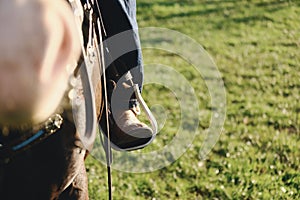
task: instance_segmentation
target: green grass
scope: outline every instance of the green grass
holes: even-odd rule
[[[199,102],[200,116],[199,128],[191,146],[182,156],[169,166],[149,173],[129,173],[112,170],[114,199],[300,199],[300,139],[300,22],[299,18],[300,6],[299,1],[251,0],[246,1],[158,0],[137,0],[138,20],[140,27],[163,27],[175,30],[187,35],[202,45],[215,61],[222,75],[227,95],[227,114],[223,132],[219,140],[205,161],[199,155],[205,131],[209,125],[211,114],[211,107],[210,98],[205,82],[188,62],[171,53],[158,50],[147,50],[143,51],[145,64],[158,63],[171,66],[188,80],[191,84],[195,91]],[[149,105],[159,104],[163,107],[155,107],[158,113],[167,113],[168,117],[161,131],[152,145],[140,152],[148,152],[160,148],[169,143],[176,134],[181,114],[176,96],[166,87],[159,85],[145,85],[143,95]],[[106,167],[90,156],[86,161],[89,178],[89,190],[91,199],[107,199]],[[189,46],[182,46],[183,50]]]

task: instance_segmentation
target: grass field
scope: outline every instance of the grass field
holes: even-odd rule
[[[129,173],[113,169],[113,199],[300,199],[300,65],[300,1],[260,0],[237,1],[167,0],[137,0],[138,23],[140,27],[161,27],[175,30],[190,37],[202,45],[214,60],[222,76],[226,91],[226,119],[222,133],[218,141],[205,161],[199,155],[205,132],[209,127],[212,110],[209,93],[205,81],[189,63],[176,55],[162,50],[147,50],[143,52],[146,65],[154,62],[171,67],[186,78],[193,88],[199,103],[199,126],[194,136],[193,143],[181,157],[171,164],[161,169],[146,173]],[[177,132],[178,123],[181,119],[180,106],[176,98],[169,89],[161,85],[145,85],[143,95],[149,105],[161,105],[153,108],[158,117],[161,130],[153,144],[139,152],[149,152],[168,144]],[[106,166],[92,157],[88,157],[87,163],[89,179],[89,190],[91,199],[107,199]],[[145,68],[146,74],[151,72],[151,68]],[[189,48],[189,45],[180,47],[184,50]],[[167,117],[163,127],[164,112]],[[186,102],[192,101],[187,95]],[[164,74],[158,70],[157,74]],[[170,82],[177,80],[170,78]],[[139,165],[138,158],[135,165]]]

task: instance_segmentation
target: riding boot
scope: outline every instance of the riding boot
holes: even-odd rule
[[[117,150],[123,150],[127,151],[136,150],[145,147],[152,140],[153,134],[152,130],[144,123],[143,123],[137,118],[140,113],[140,109],[137,101],[133,93],[133,89],[127,83],[122,80],[119,80],[117,85],[113,80],[110,80],[108,84],[108,99],[110,103],[109,114],[109,124],[110,138],[112,143],[112,147]]]

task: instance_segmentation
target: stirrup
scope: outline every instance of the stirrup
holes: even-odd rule
[[[145,112],[147,117],[151,124],[152,128],[152,132],[155,137],[157,135],[158,127],[157,122],[155,118],[149,108],[141,95],[138,84],[134,84],[132,80],[133,77],[132,76],[129,70],[125,75],[125,79],[131,83],[135,93],[135,95],[142,108]]]
[[[135,94],[135,96],[141,108],[145,113],[147,117],[151,124],[151,128],[149,127],[144,127],[133,129],[132,132],[124,132],[117,124],[113,116],[110,114],[109,118],[110,130],[110,134],[111,146],[114,150],[121,151],[131,151],[143,148],[150,144],[156,136],[157,132],[157,123],[155,118],[151,112],[147,105],[141,96],[139,88],[137,84],[133,84],[132,80],[132,76],[130,72],[126,72],[125,77],[126,81],[132,85],[127,85],[132,88]],[[136,115],[140,113],[135,110],[131,108],[130,110]],[[121,142],[122,134],[125,134],[124,138],[124,143]],[[138,138],[139,135],[146,136],[143,138]],[[135,134],[138,137],[134,137]],[[125,140],[128,139],[128,142]],[[133,137],[130,139],[128,138]]]
[[[132,87],[133,87],[135,95],[138,101],[141,106],[142,110],[144,110],[145,113],[151,125],[152,135],[150,139],[142,144],[130,147],[124,148],[115,147],[111,146],[117,150],[122,151],[131,151],[143,148],[149,145],[155,138],[157,134],[158,127],[157,122],[155,118],[144,100],[140,92],[138,84],[134,84],[132,80],[133,78],[129,70],[125,75],[125,79],[130,82]]]

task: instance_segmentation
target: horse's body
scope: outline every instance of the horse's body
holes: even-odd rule
[[[9,154],[9,158],[0,160],[0,200],[18,200],[22,199],[35,200],[61,199],[72,200],[84,200],[88,199],[87,176],[84,164],[84,160],[88,153],[81,141],[81,137],[76,128],[73,117],[71,107],[70,105],[63,107],[64,111],[60,113],[63,119],[63,122],[60,128],[49,136],[42,140],[29,145],[24,150]],[[94,68],[92,82],[96,98],[96,114],[99,119],[101,115],[102,95],[101,81],[99,68]],[[1,134],[0,146],[10,142],[15,139],[22,138],[22,131],[12,133],[2,130]],[[64,91],[67,94],[69,90]]]

